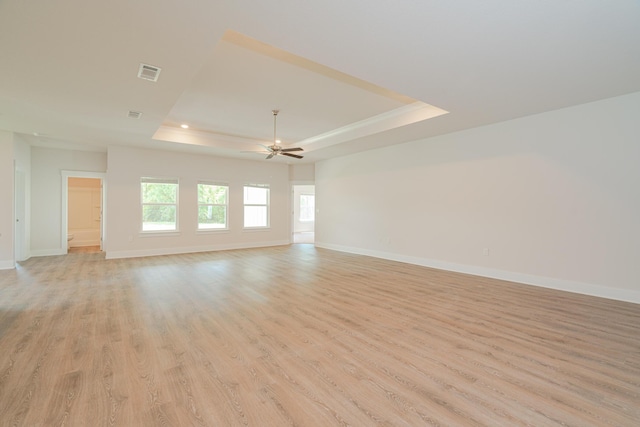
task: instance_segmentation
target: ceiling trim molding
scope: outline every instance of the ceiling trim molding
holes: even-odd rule
[[[450,113],[440,108],[418,101],[409,105],[402,107],[353,123],[316,136],[311,137],[297,143],[297,145],[314,149],[319,149],[367,136],[436,117]]]
[[[196,145],[229,148],[242,148],[248,144],[252,146],[259,144],[271,143],[270,141],[242,136],[211,132],[191,128],[187,129],[172,126],[162,125],[158,129],[153,136],[152,139],[156,140]]]

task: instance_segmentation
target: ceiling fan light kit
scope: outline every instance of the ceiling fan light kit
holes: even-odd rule
[[[292,154],[292,152],[297,152],[304,151],[302,147],[286,148],[282,148],[279,144],[278,146],[279,141],[276,137],[276,127],[277,117],[279,110],[274,109],[272,111],[274,118],[274,131],[273,144],[269,146],[259,144],[266,149],[267,159],[268,160],[278,155],[281,155],[298,159],[302,159],[303,156],[296,154]]]

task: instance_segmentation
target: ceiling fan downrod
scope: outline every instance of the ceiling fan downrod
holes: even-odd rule
[[[277,143],[276,132],[276,121],[279,110],[276,109],[272,110],[272,111],[274,118],[274,136],[273,141],[274,147]]]

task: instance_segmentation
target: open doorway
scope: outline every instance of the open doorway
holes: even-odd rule
[[[61,243],[67,252],[99,252],[103,250],[104,223],[105,179],[105,174],[101,173],[63,171],[63,198],[62,211],[63,224],[61,236]]]
[[[101,180],[94,178],[88,178],[70,177],[68,180],[68,215],[67,230],[68,252],[75,252],[79,251],[86,252],[99,252],[101,249],[101,219],[102,205],[101,201],[102,197]]]
[[[315,185],[293,185],[293,217],[292,221],[293,227],[293,243],[314,243],[315,237]]]

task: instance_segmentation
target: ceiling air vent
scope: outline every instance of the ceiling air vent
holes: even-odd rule
[[[129,111],[127,115],[127,117],[133,119],[137,119],[141,118],[142,114],[142,112],[134,111]]]
[[[161,69],[158,67],[141,63],[139,69],[138,73],[138,77],[142,79],[151,81],[156,82],[158,79]]]

